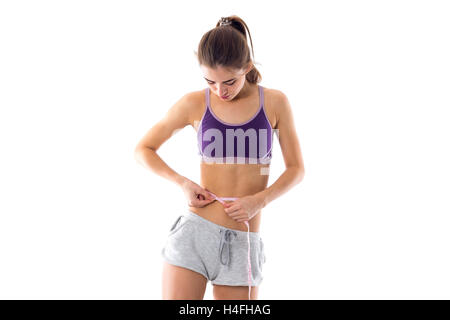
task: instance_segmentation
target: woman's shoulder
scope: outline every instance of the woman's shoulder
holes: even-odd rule
[[[279,129],[280,119],[288,119],[288,121],[292,121],[289,119],[292,118],[292,109],[288,98],[286,94],[280,90],[276,89],[270,89],[269,98],[272,112],[275,116],[276,120],[275,129]]]
[[[193,91],[186,93],[186,96],[190,103],[190,110],[189,115],[190,113],[190,119],[191,125],[196,131],[200,120],[201,119],[206,107],[206,101],[205,88],[199,90]]]
[[[273,88],[269,88],[264,86],[264,95],[271,99],[281,100],[286,96],[281,90]]]
[[[279,117],[286,111],[282,111],[285,109],[287,98],[285,94],[281,90],[273,88],[269,88],[264,86],[264,104],[270,119],[273,128],[277,128]]]

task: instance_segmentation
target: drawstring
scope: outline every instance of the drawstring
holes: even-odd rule
[[[250,232],[248,220],[243,222],[247,225],[248,232],[247,230],[248,253],[248,277],[249,295],[249,299],[250,301],[251,291],[251,281],[252,275],[251,271],[251,267],[250,240],[250,236],[249,232]],[[228,260],[230,255],[229,252],[230,251],[229,240],[231,234],[231,230],[226,230],[226,231],[221,239],[220,250],[220,256],[219,256],[222,263],[222,254],[223,246],[227,244],[228,249],[227,258],[227,263],[225,264],[228,264]],[[218,197],[214,194],[208,191],[207,192],[209,193],[217,200],[223,204],[225,204],[224,200],[225,201],[233,201],[239,198],[234,197]],[[234,235],[236,235],[236,232],[234,232]],[[224,237],[228,237],[225,239],[224,241]]]
[[[225,230],[222,237],[221,238],[220,246],[219,255],[220,262],[224,265],[229,265],[230,255],[230,251],[231,235],[237,236],[237,233],[231,230]],[[226,253],[226,261],[224,262],[222,257],[224,252]],[[220,230],[221,233],[224,230]],[[225,252],[224,250],[225,247]]]
[[[175,222],[172,226],[170,230],[171,231],[174,229],[182,217],[183,216],[179,216]]]

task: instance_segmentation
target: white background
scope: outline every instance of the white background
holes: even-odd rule
[[[450,299],[449,216],[449,165],[450,12],[448,1],[134,1],[1,1],[0,14],[0,299],[160,299],[162,262],[160,253],[171,225],[188,204],[179,186],[146,170],[135,161],[133,151],[138,141],[184,93],[208,87],[193,55],[203,34],[214,27],[220,17],[237,14],[249,25],[263,86],[284,91],[291,104],[307,172],[303,181],[264,208],[261,230],[267,259],[258,299]],[[195,130],[187,126],[166,142],[157,152],[172,169],[198,183],[199,175]],[[269,186],[285,169],[279,144],[275,139]],[[204,299],[212,299],[212,287],[209,282]]]

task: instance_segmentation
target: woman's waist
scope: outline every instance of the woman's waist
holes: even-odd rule
[[[264,190],[267,186],[267,182],[247,183],[238,182],[234,183],[229,183],[225,181],[216,179],[218,180],[213,181],[209,181],[201,180],[200,185],[203,188],[208,192],[214,197],[216,197],[219,202],[224,201],[233,201],[239,198],[252,195],[260,192]]]
[[[238,222],[230,217],[224,210],[223,204],[218,201],[215,201],[203,207],[193,207],[189,206],[189,210],[210,221],[226,228],[238,230],[243,231],[248,231],[247,226],[242,222]],[[260,218],[260,214],[258,214],[248,221],[249,225],[250,232],[259,232]]]
[[[212,192],[211,192],[207,190],[208,193],[218,201],[223,204],[229,201],[233,201],[239,198],[240,197],[227,197],[221,196],[223,197],[218,196]]]

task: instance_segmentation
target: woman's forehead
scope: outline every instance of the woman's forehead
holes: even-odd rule
[[[228,80],[232,79],[232,78],[240,75],[241,70],[237,69],[233,69],[221,67],[212,68],[205,66],[202,65],[201,67],[205,77],[211,80],[227,81]]]

